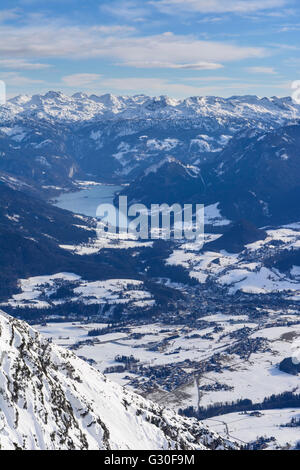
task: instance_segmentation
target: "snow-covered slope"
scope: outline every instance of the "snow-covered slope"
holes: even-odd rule
[[[134,394],[111,382],[86,363],[67,350],[53,345],[24,323],[0,312],[0,449],[190,449],[217,449],[238,448],[235,444],[210,431],[198,421],[181,417],[169,410],[164,409]]]
[[[201,252],[196,243],[183,243],[168,257],[167,264],[179,265],[189,270],[190,276],[195,278],[201,283],[209,282],[226,288],[229,294],[240,292],[251,294],[280,294],[285,295],[287,299],[298,301],[300,297],[300,258],[299,254],[300,242],[300,224],[293,224],[285,226],[269,229],[265,231],[259,230],[240,231],[229,229],[225,235],[215,234],[206,234],[207,242]],[[247,240],[246,236],[258,237]],[[237,246],[243,241],[245,246]],[[231,236],[232,240],[227,239]]]

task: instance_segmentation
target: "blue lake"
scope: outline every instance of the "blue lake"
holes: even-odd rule
[[[57,207],[71,211],[75,213],[93,217],[95,217],[97,208],[100,204],[107,203],[112,203],[114,198],[115,194],[123,188],[121,186],[100,184],[100,185],[92,186],[86,189],[74,192],[61,194],[59,197],[57,197],[53,203]]]

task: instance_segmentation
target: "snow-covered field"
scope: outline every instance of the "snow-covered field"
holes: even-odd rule
[[[231,223],[230,222],[230,221],[222,216],[222,215],[219,208],[219,203],[215,203],[217,204],[210,205],[205,207],[205,225],[212,225],[216,227],[219,226],[225,226]]]
[[[39,331],[59,344],[67,347],[86,340],[90,340],[88,344],[80,344],[78,354],[96,362],[96,367],[103,372],[106,368],[117,364],[114,359],[118,355],[133,356],[146,366],[154,367],[164,365],[181,363],[187,360],[200,362],[211,357],[218,352],[224,354],[222,371],[214,371],[206,373],[200,384],[205,385],[214,382],[221,382],[229,386],[231,390],[212,391],[205,393],[201,401],[203,405],[246,398],[257,402],[272,394],[297,389],[299,385],[299,379],[295,376],[289,375],[279,371],[278,366],[282,359],[292,355],[292,349],[295,339],[300,337],[300,325],[289,327],[258,328],[256,323],[241,317],[219,316],[214,320],[213,316],[201,319],[207,322],[207,327],[198,330],[180,326],[167,326],[160,324],[155,324],[130,327],[130,331],[126,333],[112,333],[94,337],[88,337],[88,331],[95,328],[94,324],[79,325],[79,323],[49,324],[45,326],[36,326]],[[249,338],[265,338],[268,350],[251,354],[248,359],[241,358],[235,353],[230,354],[226,351],[228,347],[233,345],[237,340],[232,339],[232,333],[237,333],[244,328],[250,328]],[[194,405],[196,399],[193,381],[191,376],[191,383],[186,389],[189,397],[178,405],[182,406]],[[113,376],[117,381],[124,385],[129,382],[124,377],[132,374],[124,373]],[[214,333],[216,321],[220,331]],[[300,320],[300,315],[292,318]],[[100,323],[99,328],[106,326]]]
[[[209,250],[209,243],[201,253],[196,243],[185,243],[175,249],[166,262],[172,265],[180,265],[188,269],[191,277],[195,278],[201,283],[211,280],[222,286],[228,287],[228,294],[234,294],[238,291],[255,294],[286,292],[293,295],[293,300],[298,300],[300,293],[300,266],[293,266],[289,273],[283,273],[276,269],[264,266],[265,259],[283,250],[300,249],[300,232],[298,224],[294,224],[292,228],[284,227],[277,229],[267,230],[268,235],[266,239],[247,245],[241,253],[237,254],[228,253],[224,250],[217,252]],[[222,235],[205,234],[206,242],[215,240]],[[281,243],[279,248],[276,242]]]
[[[175,380],[184,373],[188,374],[186,381],[168,391],[163,382],[156,382],[147,375],[139,374],[132,370],[127,370],[109,373],[109,378],[121,385],[136,391],[161,404],[170,406],[176,409],[191,406],[197,406],[199,396],[197,387],[201,387],[201,406],[247,398],[256,403],[271,395],[291,391],[299,393],[299,377],[280,372],[278,365],[286,357],[292,356],[295,343],[300,339],[300,324],[291,326],[275,326],[281,317],[279,312],[270,312],[268,328],[244,315],[234,316],[218,314],[201,318],[201,328],[191,328],[178,325],[167,326],[159,323],[129,327],[129,331],[125,332],[116,331],[97,336],[88,336],[88,332],[96,328],[104,328],[108,324],[50,323],[45,326],[37,325],[39,332],[59,345],[74,349],[77,355],[91,362],[101,372],[121,364],[115,360],[116,356],[133,356],[145,370],[157,370],[162,366],[170,367],[178,373]],[[275,436],[279,446],[289,442],[293,445],[297,440],[297,428],[278,428],[278,424],[286,424],[298,410],[263,411],[263,417],[259,418],[238,415],[238,413],[209,420],[211,426],[219,432],[226,433],[224,425],[217,420],[230,423],[230,435],[245,442],[250,442],[260,435]],[[230,348],[238,344],[241,331],[248,328],[248,338],[252,340],[264,338],[264,348],[245,357],[239,355],[238,350],[230,352]],[[201,363],[219,353],[221,357],[218,368],[202,375],[196,386],[195,372]],[[284,319],[300,323],[300,313],[290,312]],[[145,385],[151,382],[153,386],[145,390]],[[216,384],[221,385],[221,389],[214,389]],[[245,340],[241,339],[240,344]]]
[[[78,275],[71,273],[58,273],[54,275],[33,277],[26,279],[21,279],[19,282],[21,293],[13,295],[13,297],[6,302],[1,304],[2,307],[9,306],[16,308],[20,308],[24,307],[44,309],[67,302],[71,302],[82,303],[86,305],[97,304],[101,305],[108,304],[112,305],[121,304],[129,304],[138,307],[152,306],[155,302],[150,293],[143,288],[143,282],[129,279],[114,279],[102,281],[89,282],[84,280]],[[59,298],[57,293],[61,287],[70,288],[70,295]]]
[[[300,440],[300,434],[299,427],[286,427],[285,425],[291,422],[292,418],[300,419],[300,408],[296,409],[272,410],[267,410],[263,411],[258,415],[251,416],[251,413],[244,414],[240,413],[233,413],[219,416],[215,418],[205,420],[204,423],[212,429],[216,431],[223,436],[233,435],[237,436],[242,442],[247,444],[256,440],[257,438],[265,436],[275,438],[275,440],[267,444],[267,449],[276,449],[277,445],[284,447],[295,446]]]
[[[111,233],[107,234],[102,230],[98,229],[98,238],[92,238],[89,243],[84,243],[77,245],[60,245],[60,248],[64,249],[81,256],[86,255],[90,255],[95,254],[99,252],[103,249],[121,249],[119,250],[128,249],[146,247],[152,247],[153,242],[149,241],[140,241],[132,234],[121,234],[123,233],[115,234]]]

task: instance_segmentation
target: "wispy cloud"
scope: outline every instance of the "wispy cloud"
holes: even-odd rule
[[[155,95],[166,94],[173,96],[189,96],[198,94],[202,94],[203,88],[182,83],[175,83],[166,79],[156,78],[148,78],[132,77],[130,78],[110,78],[101,82],[101,87],[109,87],[109,89],[117,92],[128,93],[147,93]]]
[[[291,24],[283,25],[279,30],[279,32],[289,32],[300,31],[300,25],[299,23],[297,24]]]
[[[20,70],[39,70],[46,69],[52,67],[52,65],[43,63],[34,63],[21,59],[0,59],[0,67],[7,69]]]
[[[224,21],[228,19],[227,16],[221,15],[223,16],[206,16],[198,20],[198,23],[219,23]]]
[[[246,71],[254,74],[263,74],[272,75],[276,75],[277,73],[273,67],[255,66],[251,67],[247,67],[246,70]]]
[[[300,58],[298,57],[290,57],[285,59],[284,64],[290,67],[296,68],[294,67],[298,67],[300,71]]]
[[[154,58],[157,63],[168,63],[178,67],[201,64],[217,64],[230,61],[237,61],[248,58],[264,57],[268,52],[263,48],[242,46],[231,43],[200,40],[193,36],[178,35],[167,32],[162,34],[146,36],[108,34],[104,34],[99,27],[67,26],[51,24],[41,26],[33,25],[20,27],[6,26],[0,29],[0,57],[29,59],[38,58],[67,58],[71,59],[100,57],[119,61],[124,64],[133,63],[152,63]]]
[[[113,16],[122,18],[123,21],[127,21],[140,22],[144,20],[149,14],[149,8],[147,8],[147,2],[144,3],[144,5],[139,2],[131,0],[118,0],[112,1],[100,5],[100,10]]]
[[[100,74],[86,73],[79,73],[77,74],[73,74],[62,77],[62,82],[69,87],[88,87],[93,84],[95,84],[95,82],[100,80],[101,76]]]
[[[39,79],[35,79],[28,77],[23,76],[16,72],[7,72],[1,74],[1,79],[5,81],[7,86],[8,87],[17,86],[30,85],[34,84],[35,85],[44,83],[44,81]]]
[[[166,13],[176,14],[179,9],[191,13],[195,12],[207,14],[208,13],[236,13],[240,14],[253,13],[260,11],[284,7],[291,2],[288,0],[154,0],[150,3]]]
[[[117,94],[133,94],[144,93],[154,95],[167,95],[175,97],[200,96],[213,95],[219,94],[222,96],[230,96],[238,93],[243,94],[246,92],[264,89],[269,90],[270,84],[266,83],[237,82],[224,84],[224,83],[211,85],[208,80],[207,84],[192,85],[180,82],[175,82],[167,79],[157,78],[149,78],[131,77],[129,78],[115,78],[105,79],[100,81],[98,90],[102,92],[109,90]],[[285,83],[275,83],[271,85],[274,90],[278,89],[284,92],[289,86]]]
[[[286,50],[291,51],[297,51],[300,49],[300,45],[293,44],[275,43],[270,43],[268,46],[275,48],[279,50],[286,51]]]
[[[136,31],[136,28],[132,26],[124,25],[98,25],[100,26],[95,26],[91,28],[94,31],[104,35],[110,35],[115,34],[121,36],[125,34],[126,35],[127,35]]]
[[[1,23],[6,21],[9,20],[13,20],[19,17],[20,15],[20,13],[18,9],[16,8],[14,9],[9,9],[1,10],[0,13],[0,21]]]
[[[171,69],[194,70],[216,70],[224,67],[221,64],[209,62],[187,63],[180,64],[180,63],[161,62],[157,61],[149,61],[151,62],[143,61],[138,62],[136,61],[129,61],[119,65],[124,65],[137,68],[160,68]]]
[[[209,83],[215,81],[213,82],[218,82],[231,81],[238,80],[238,78],[223,76],[207,76],[203,77],[199,76],[201,77],[189,77],[185,78],[185,81],[188,82],[197,82],[202,83],[200,82],[205,82]]]

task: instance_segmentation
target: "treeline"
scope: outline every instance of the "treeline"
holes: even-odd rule
[[[87,305],[81,302],[67,302],[60,305],[53,305],[48,308],[34,308],[23,306],[25,307],[14,308],[10,306],[6,306],[5,309],[6,313],[26,321],[31,324],[33,323],[46,322],[75,321],[79,321],[97,318],[101,312],[99,304],[93,304]]]
[[[96,328],[88,331],[88,336],[91,337],[105,335],[113,331],[111,327],[104,327],[102,328]]]
[[[269,397],[267,397],[260,403],[254,403],[249,399],[243,399],[235,401],[215,404],[207,407],[200,407],[198,410],[191,406],[187,408],[179,410],[179,413],[184,416],[191,417],[195,417],[200,420],[202,420],[225,414],[233,413],[237,412],[256,411],[275,409],[293,408],[300,407],[300,394],[295,394],[292,392],[286,392],[276,395],[274,394]]]
[[[145,248],[141,251],[139,259],[140,266],[143,270],[147,265],[147,278],[168,278],[173,282],[193,286],[198,285],[198,281],[190,277],[188,270],[182,266],[178,265],[170,265],[166,264],[166,259],[173,253],[173,247],[169,240],[155,240],[153,244],[152,248]]]
[[[121,333],[128,333],[130,332],[130,328],[126,327],[126,322],[121,322],[123,323],[118,323],[114,325],[112,324],[105,327],[100,328],[96,328],[89,330],[88,335],[89,336],[91,337],[105,335],[107,334],[116,332]]]
[[[300,418],[298,417],[293,417],[290,422],[284,425],[281,425],[281,427],[292,427],[290,428],[296,427],[300,427]]]
[[[135,364],[139,362],[140,362],[140,360],[135,358],[134,357],[133,355],[129,356],[122,355],[119,355],[115,356],[115,361],[120,363],[129,364]]]

